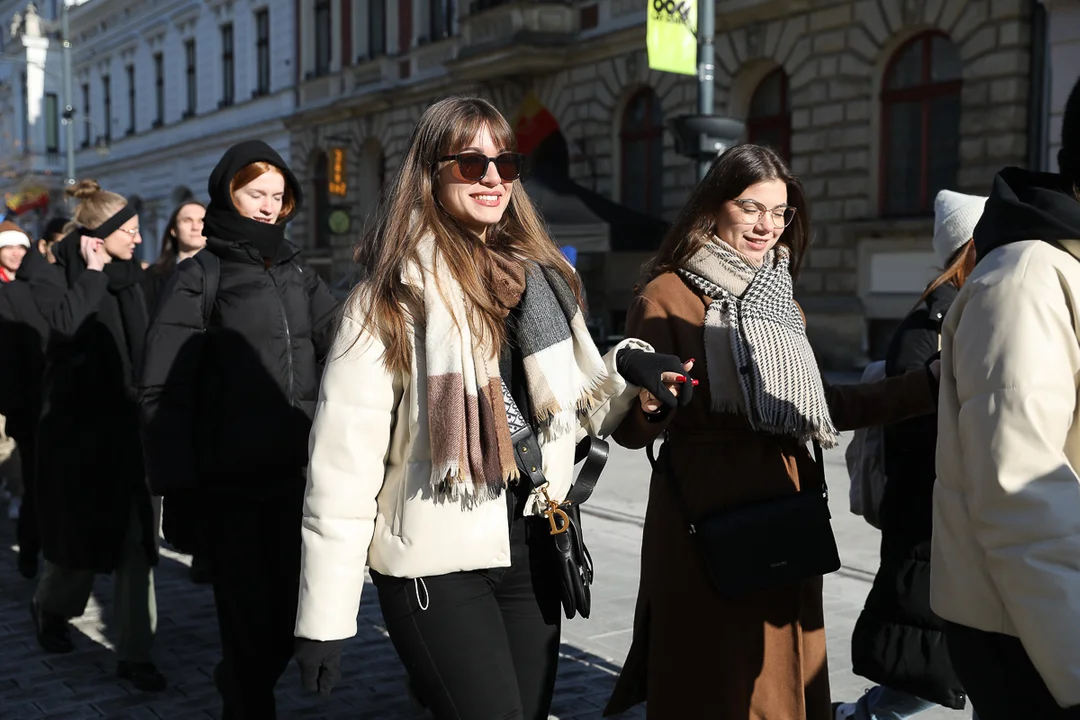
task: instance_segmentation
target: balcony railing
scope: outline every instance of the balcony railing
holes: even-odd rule
[[[469,7],[469,15],[461,22],[462,50],[461,55],[465,56],[488,50],[523,44],[535,47],[566,45],[578,31],[578,14],[571,3],[566,0],[473,0]]]

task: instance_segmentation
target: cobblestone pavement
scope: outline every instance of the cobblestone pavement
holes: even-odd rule
[[[47,655],[37,647],[28,608],[35,582],[22,579],[16,571],[11,523],[0,519],[0,720],[80,720],[89,718],[203,720],[220,717],[218,698],[209,674],[220,657],[212,595],[208,586],[195,586],[188,581],[188,557],[165,550],[157,576],[159,626],[156,648],[158,666],[170,680],[168,691],[158,694],[142,694],[115,678],[115,660],[110,639],[111,577],[99,576],[88,612],[75,622],[76,652],[63,656]],[[593,618],[564,623],[562,653],[553,720],[599,719],[629,645],[637,585],[641,524],[647,500],[648,466],[643,454],[613,448],[611,464],[590,504],[585,523],[587,538],[597,566]],[[357,635],[347,646],[343,662],[343,680],[327,701],[303,693],[294,664],[278,684],[279,718],[411,720],[430,717],[411,708],[404,689],[403,672],[384,630],[373,588],[366,586]],[[835,527],[845,568],[826,579],[825,602],[830,658],[830,679],[835,699],[852,701],[869,683],[850,673],[849,638],[877,565],[878,535],[871,527],[847,512],[847,482],[841,447],[827,454]],[[960,720],[966,714],[937,709],[918,716],[927,720]],[[643,706],[620,717],[644,718]]]

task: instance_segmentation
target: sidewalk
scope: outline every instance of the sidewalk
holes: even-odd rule
[[[158,665],[170,680],[170,688],[163,694],[140,694],[116,679],[108,614],[102,615],[101,604],[111,610],[112,578],[99,577],[88,612],[75,623],[76,652],[65,656],[48,656],[36,646],[28,607],[35,583],[21,578],[16,571],[12,523],[0,519],[0,720],[78,720],[91,718],[201,720],[220,717],[218,698],[209,675],[219,658],[212,594],[208,586],[192,586],[187,577],[189,557],[165,551],[156,577],[159,606]],[[637,586],[641,525],[647,501],[648,464],[643,452],[631,452],[613,446],[611,462],[592,500],[584,507],[586,535],[597,569],[592,619],[564,623],[562,657],[552,718],[559,720],[598,720],[629,646]],[[412,711],[406,698],[402,670],[383,628],[373,588],[368,584],[362,601],[358,636],[348,643],[343,660],[343,680],[327,701],[303,693],[293,664],[278,685],[279,718],[324,718],[328,720],[411,720],[429,716]],[[830,677],[835,700],[853,700],[870,684],[850,673],[849,637],[877,567],[878,532],[847,511],[847,477],[841,448],[826,453],[835,528],[845,568],[825,580],[825,610],[829,637]],[[926,720],[959,720],[970,715],[938,709],[918,716]],[[644,718],[643,706],[621,718]]]

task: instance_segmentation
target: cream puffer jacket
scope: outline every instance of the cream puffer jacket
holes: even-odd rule
[[[315,640],[335,640],[354,636],[366,565],[381,574],[403,578],[418,578],[460,571],[510,566],[510,551],[506,499],[500,496],[465,511],[457,502],[440,502],[430,497],[430,441],[428,436],[425,377],[388,372],[382,362],[383,344],[362,329],[362,321],[350,308],[345,314],[323,378],[310,437],[310,459],[303,517],[301,583],[295,635]],[[602,400],[575,436],[542,444],[544,472],[552,499],[563,500],[572,484],[576,440],[588,435],[609,436],[637,399],[639,388],[627,384],[614,368],[617,351],[629,346],[651,351],[650,345],[628,338],[603,357],[609,374],[597,393]],[[424,343],[411,341],[415,367],[424,367]]]
[[[942,335],[942,360],[931,572],[931,604],[934,611],[947,620],[976,629],[1018,637],[1059,705],[1080,705],[1080,476],[1080,261],[1049,242],[1034,240],[1003,245],[982,258],[948,313]]]

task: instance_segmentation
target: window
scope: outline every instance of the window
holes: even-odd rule
[[[368,9],[368,58],[372,59],[386,54],[386,0],[369,0]]]
[[[270,77],[271,73],[269,12],[267,8],[256,12],[255,17],[256,23],[257,45],[256,51],[257,59],[257,80],[256,95],[266,95],[270,93]]]
[[[155,116],[154,127],[161,127],[164,123],[165,105],[164,71],[163,56],[161,53],[156,53],[154,57],[155,87]]]
[[[89,85],[84,83],[81,88],[83,102],[82,103],[83,109],[82,113],[83,127],[83,136],[82,147],[89,147],[91,143],[91,124],[90,119],[91,115],[90,102],[90,92]]]
[[[126,133],[128,135],[133,135],[136,130],[136,102],[135,69],[133,65],[126,66],[128,97],[128,127]]]
[[[429,0],[429,40],[433,42],[449,37],[450,33],[450,20],[452,16],[452,0]]]
[[[196,43],[194,39],[187,39],[184,45],[185,49],[186,71],[186,109],[184,113],[184,117],[191,117],[196,114],[197,102],[196,50]]]
[[[658,97],[652,89],[647,88],[639,92],[631,98],[623,114],[620,133],[622,165],[621,172],[621,204],[658,217],[662,210],[663,164],[663,117]]]
[[[788,78],[783,68],[776,68],[759,83],[752,97],[747,122],[747,135],[749,142],[771,147],[786,161],[790,162],[791,119],[788,92]]]
[[[315,158],[312,176],[312,181],[314,193],[314,210],[313,214],[314,230],[313,235],[315,248],[323,249],[331,247],[329,223],[330,207],[329,182],[329,162],[326,152],[319,152]]]
[[[324,76],[330,73],[332,42],[332,22],[331,5],[329,0],[316,0],[315,7],[315,76]]]
[[[112,107],[111,98],[111,77],[107,75],[102,76],[103,100],[103,118],[104,126],[102,135],[106,143],[111,142]]]
[[[60,123],[59,122],[59,106],[58,95],[55,93],[46,93],[45,98],[45,108],[44,115],[46,135],[46,152],[50,154],[55,154],[59,152]]]
[[[229,23],[221,26],[222,68],[222,96],[220,105],[224,107],[233,104],[235,100],[235,74],[234,51],[234,40],[233,25]]]
[[[933,201],[938,191],[955,185],[959,161],[962,63],[955,46],[944,34],[933,32],[917,36],[899,49],[886,68],[882,93],[881,173],[879,205],[884,215],[914,215],[932,213]]]

